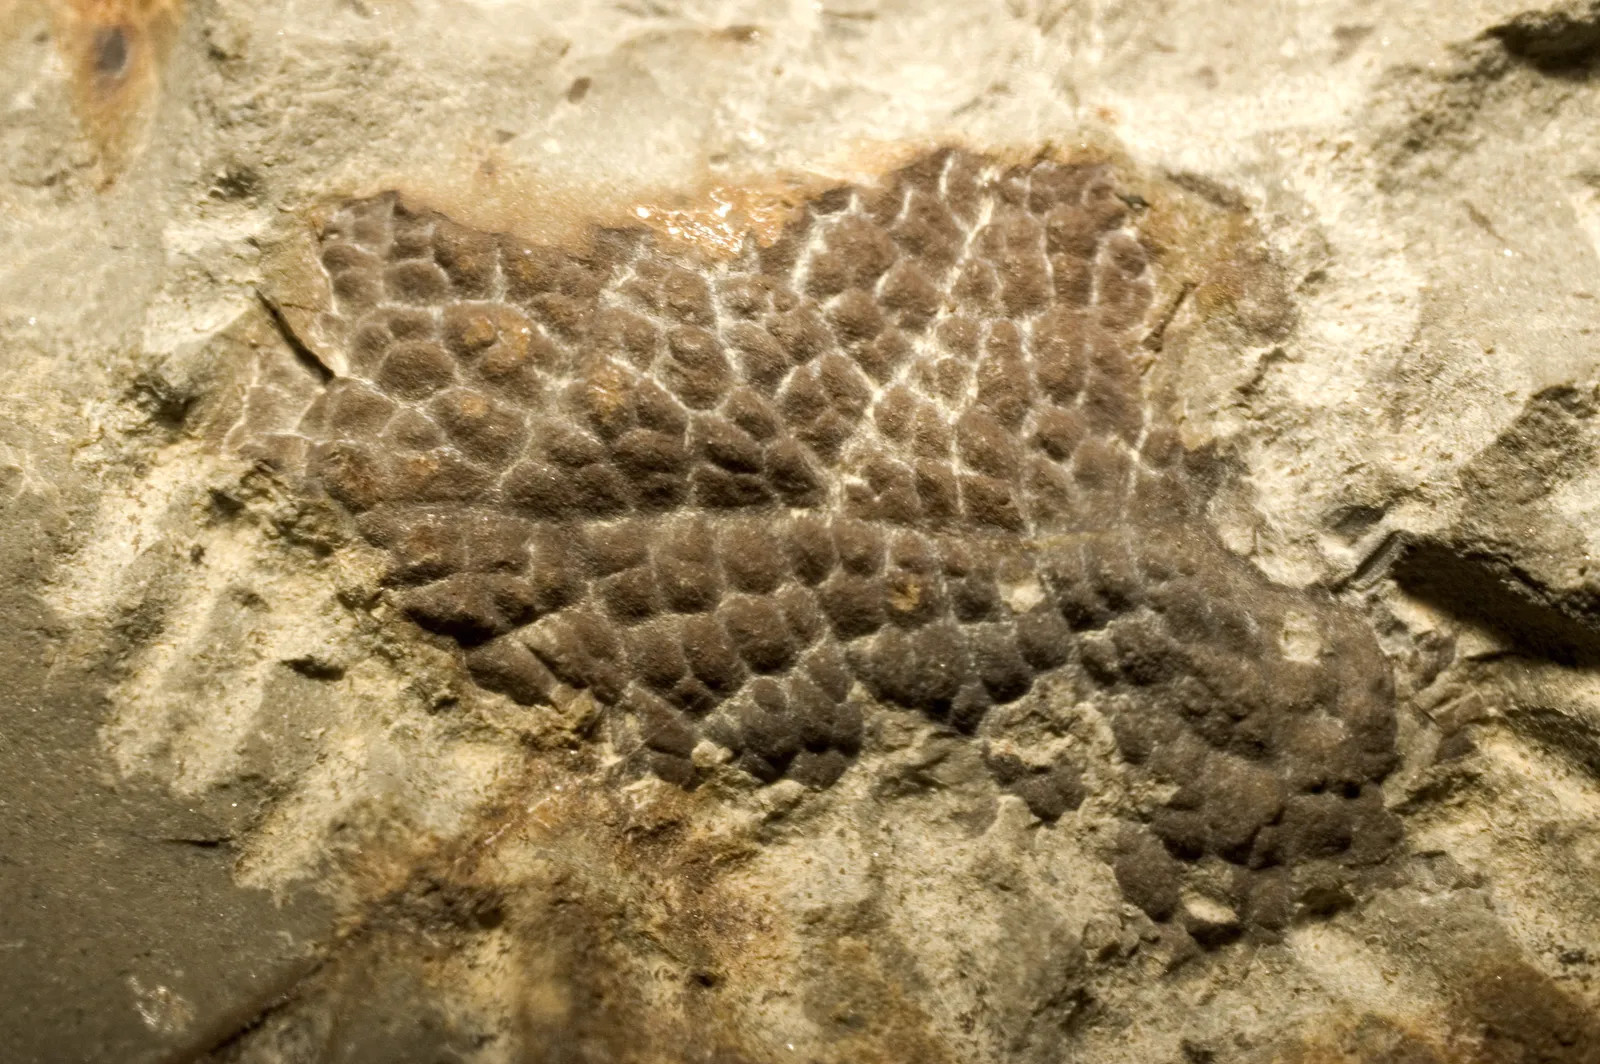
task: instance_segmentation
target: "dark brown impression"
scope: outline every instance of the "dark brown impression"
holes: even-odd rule
[[[1400,837],[1379,785],[1396,760],[1390,671],[1369,630],[1329,599],[1279,586],[1223,546],[1207,519],[1191,456],[1146,391],[1154,267],[1106,167],[1042,161],[1014,167],[956,150],[928,154],[872,186],[835,188],[808,203],[774,244],[719,262],[659,245],[647,230],[596,230],[586,252],[526,245],[381,196],[345,205],[319,235],[348,362],[290,431],[267,432],[253,413],[282,404],[260,384],[235,439],[307,491],[332,496],[389,557],[396,598],[419,626],[455,639],[477,684],[531,706],[583,689],[627,723],[638,763],[684,787],[701,778],[707,741],[753,777],[827,787],[848,770],[863,741],[863,703],[906,707],[988,743],[996,714],[1051,674],[1069,677],[1109,721],[1128,771],[1168,795],[1124,831],[1113,864],[1124,894],[1158,920],[1179,909],[1183,862],[1229,867],[1244,924],[1269,930],[1338,896],[1354,874],[1385,859]],[[1082,799],[1078,765],[991,755],[997,779],[1051,821]]]

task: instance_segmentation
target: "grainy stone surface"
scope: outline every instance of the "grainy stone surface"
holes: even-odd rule
[[[1600,1058],[1596,604],[1596,269],[1595,14],[1586,3],[893,3],[613,5],[364,0],[341,5],[19,0],[0,6],[0,510],[7,674],[0,683],[0,1042],[20,1061],[1592,1061]]]

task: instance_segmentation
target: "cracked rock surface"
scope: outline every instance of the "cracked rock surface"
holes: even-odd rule
[[[1590,556],[1600,537],[1600,288],[1599,10],[1589,3],[1032,3],[584,3],[20,0],[0,4],[0,365],[0,656],[0,1043],[16,1061],[397,1061],[1600,1062],[1600,583]]]

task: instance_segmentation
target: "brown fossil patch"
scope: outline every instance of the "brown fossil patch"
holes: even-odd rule
[[[316,250],[331,302],[311,327],[332,358],[306,407],[300,385],[260,376],[231,441],[310,493],[332,498],[388,560],[392,600],[420,626],[454,643],[475,682],[530,707],[586,695],[609,709],[633,764],[689,788],[726,762],[754,779],[828,787],[852,766],[873,705],[901,706],[984,743],[995,778],[1048,822],[1082,801],[1079,765],[1009,737],[1004,713],[1057,682],[1108,720],[1129,774],[1162,794],[1115,843],[1115,877],[1130,901],[1211,945],[1349,904],[1349,885],[1390,854],[1400,831],[1381,800],[1396,731],[1388,666],[1367,629],[1328,599],[1276,585],[1224,547],[1205,515],[1210,460],[1185,446],[1168,411],[1161,333],[1188,292],[1205,294],[1203,312],[1243,307],[1263,263],[1241,252],[1211,276],[1184,276],[1185,247],[1202,244],[1201,260],[1243,243],[1239,216],[1206,230],[1183,206],[1123,193],[1110,164],[1037,158],[1019,164],[951,149],[921,156],[875,183],[834,188],[812,197],[771,242],[746,241],[734,256],[658,241],[649,229],[596,229],[582,249],[535,245],[463,226],[391,194],[344,204],[320,225]],[[1206,866],[1213,898],[1184,901],[1185,865]]]

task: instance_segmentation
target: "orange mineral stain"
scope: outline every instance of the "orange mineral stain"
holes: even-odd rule
[[[57,44],[70,75],[75,107],[87,134],[99,150],[106,183],[114,181],[137,146],[143,124],[160,89],[165,58],[182,16],[182,0],[54,0],[51,6]]]

